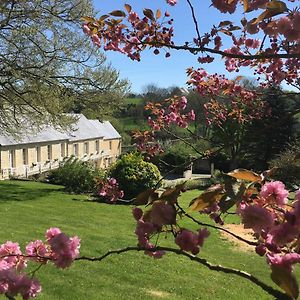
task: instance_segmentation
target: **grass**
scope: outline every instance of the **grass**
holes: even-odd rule
[[[69,269],[59,270],[51,265],[45,266],[37,273],[44,290],[38,299],[79,299],[179,299],[273,299],[267,293],[241,278],[208,270],[204,267],[183,257],[169,254],[160,260],[155,260],[138,252],[132,252],[109,257],[100,263],[81,261],[74,263]],[[19,242],[23,246],[32,239],[42,239],[46,229],[55,226],[59,227],[69,235],[78,235],[81,239],[81,255],[96,256],[103,254],[108,250],[136,245],[136,239],[134,235],[134,223],[129,206],[101,204],[88,201],[87,196],[66,194],[60,186],[56,186],[33,182],[11,181],[2,181],[0,185],[0,225],[2,229],[0,233],[0,241],[10,240]],[[212,262],[235,268],[244,269],[272,285],[269,275],[269,271],[264,259],[250,252],[241,252],[237,250],[228,242],[221,240],[217,232],[211,231],[211,236],[207,241],[200,255]],[[200,193],[194,190],[183,194],[181,199],[182,205],[186,207],[190,200]],[[184,221],[181,226],[197,228],[189,221]],[[161,237],[163,245],[172,245],[170,241]]]
[[[144,99],[140,98],[126,98],[125,101],[126,104],[133,104],[140,105],[144,104]]]

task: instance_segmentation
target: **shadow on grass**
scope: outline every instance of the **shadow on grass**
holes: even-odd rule
[[[63,191],[63,188],[59,189],[44,188],[36,186],[36,187],[33,186],[31,187],[16,183],[14,183],[8,182],[10,183],[1,182],[0,187],[0,203],[2,203],[12,201],[24,201],[33,200],[44,197],[49,196],[49,194],[57,193]]]

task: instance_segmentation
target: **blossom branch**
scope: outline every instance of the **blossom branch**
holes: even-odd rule
[[[296,58],[300,59],[300,53],[271,53],[251,54],[247,55],[245,54],[241,54],[231,53],[206,47],[193,47],[186,45],[182,45],[168,44],[157,41],[153,42],[141,42],[142,45],[156,46],[165,47],[170,49],[179,50],[183,50],[188,51],[194,54],[201,52],[206,52],[218,55],[221,55],[222,57],[226,57],[239,59],[244,60],[255,60],[276,59],[282,58],[285,59],[292,58]]]
[[[251,246],[256,246],[259,244],[256,242],[250,241],[239,236],[230,231],[225,228],[218,226],[206,223],[201,222],[196,219],[186,212],[177,202],[176,204],[179,209],[186,217],[190,219],[194,222],[201,226],[203,226],[213,228],[218,230],[223,231],[229,234],[239,240]]]
[[[92,257],[82,256],[75,259],[78,260],[84,260],[93,262],[97,261],[98,262],[103,260],[109,256],[117,254],[120,254],[132,251],[151,251],[149,252],[164,251],[174,253],[178,255],[182,255],[188,258],[193,261],[195,261],[201,264],[211,270],[221,272],[228,274],[233,274],[246,279],[250,281],[256,285],[260,287],[269,294],[279,299],[285,300],[286,299],[291,299],[287,295],[273,288],[262,281],[260,279],[249,273],[244,271],[219,265],[215,265],[209,262],[205,259],[191,254],[182,250],[169,247],[163,247],[159,246],[150,249],[146,248],[142,248],[137,246],[131,246],[124,248],[115,250],[111,250],[107,252],[101,256],[97,257]]]

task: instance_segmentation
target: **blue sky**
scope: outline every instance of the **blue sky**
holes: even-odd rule
[[[161,87],[177,86],[186,87],[187,77],[185,71],[188,67],[203,67],[210,73],[216,73],[227,74],[230,79],[238,75],[251,76],[251,70],[242,70],[242,74],[226,72],[223,62],[218,58],[211,64],[200,65],[197,61],[197,57],[187,52],[171,50],[171,57],[166,59],[163,54],[154,56],[152,51],[145,51],[142,55],[141,62],[132,61],[124,55],[110,51],[106,52],[107,59],[120,73],[120,77],[130,79],[132,92],[139,93],[147,84],[152,83],[156,84]],[[168,10],[174,18],[175,38],[176,43],[182,44],[186,41],[191,41],[195,34],[195,29],[193,25],[190,11],[185,0],[177,0],[180,2],[175,7],[167,6],[164,0],[159,1],[143,0],[128,1],[120,0],[94,0],[96,10],[100,11],[100,15],[104,14],[116,9],[122,9],[125,3],[129,3],[136,12],[141,13],[144,7],[154,9],[160,8],[162,12]],[[211,0],[197,0],[195,6],[201,33],[208,32],[213,24],[217,25],[222,20],[227,20],[240,22],[231,15],[225,14],[221,14],[213,8],[209,7]]]

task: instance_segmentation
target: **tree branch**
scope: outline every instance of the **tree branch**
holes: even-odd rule
[[[227,274],[233,274],[248,280],[257,286],[261,288],[269,294],[279,299],[285,300],[290,299],[288,296],[280,291],[276,290],[262,281],[258,278],[251,274],[244,271],[219,265],[215,265],[209,262],[205,259],[191,254],[182,250],[169,247],[162,247],[158,246],[154,248],[149,249],[136,246],[127,247],[122,249],[112,250],[107,252],[101,256],[97,257],[91,257],[83,256],[74,260],[82,260],[94,262],[96,261],[99,262],[103,260],[109,256],[116,254],[120,254],[132,251],[149,251],[153,252],[160,251],[164,251],[174,253],[178,255],[182,255],[188,258],[193,261],[195,261],[213,271],[221,272]]]
[[[160,42],[156,41],[154,42],[145,42],[147,43],[142,42],[141,44],[145,45],[154,46],[158,46],[165,47],[170,49],[179,50],[183,50],[188,51],[194,54],[196,54],[200,52],[206,52],[223,56],[224,57],[234,58],[244,60],[262,60],[266,59],[291,58],[300,58],[300,53],[265,53],[249,55],[242,54],[228,53],[227,52],[206,47],[193,47],[186,45],[181,45],[167,44]]]
[[[201,222],[196,219],[189,214],[177,203],[176,204],[177,206],[184,215],[193,221],[197,224],[201,226],[203,226],[213,228],[218,230],[223,231],[229,234],[239,240],[251,246],[256,246],[259,244],[256,242],[250,241],[239,236],[233,233],[225,228],[218,226],[206,223]]]

